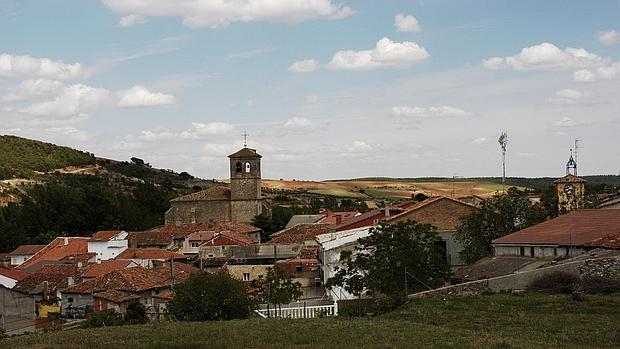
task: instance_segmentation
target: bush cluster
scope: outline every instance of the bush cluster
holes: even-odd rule
[[[540,291],[552,293],[571,294],[575,292],[583,292],[592,294],[601,293],[609,293],[620,292],[620,280],[612,278],[600,276],[585,276],[581,278],[575,275],[565,272],[555,272],[550,274],[539,277],[529,285],[528,289],[534,291]]]

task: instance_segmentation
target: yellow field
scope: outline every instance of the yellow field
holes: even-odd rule
[[[488,182],[466,181],[448,182],[403,181],[383,181],[367,180],[333,181],[326,182],[322,181],[303,181],[269,180],[262,180],[263,187],[271,189],[296,190],[306,190],[310,192],[344,197],[359,198],[366,198],[370,197],[379,198],[409,198],[413,195],[420,193],[430,196],[452,196],[459,197],[472,195],[476,195],[484,197],[492,196],[497,190],[501,190],[501,185]]]

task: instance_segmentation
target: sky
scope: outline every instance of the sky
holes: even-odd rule
[[[203,178],[228,178],[228,156],[243,146],[242,133],[248,132],[247,143],[263,156],[263,178],[312,180],[377,176],[404,177],[501,176],[500,133],[507,131],[507,176],[562,176],[575,139],[580,139],[578,159],[579,174],[620,174],[620,1],[453,0],[423,1],[283,0],[38,0],[0,0],[0,132],[69,146],[117,160],[139,157],[156,167],[188,172]]]

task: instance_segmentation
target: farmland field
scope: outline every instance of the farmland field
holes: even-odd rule
[[[424,180],[391,180],[387,179],[375,180],[368,180],[364,179],[356,180],[310,181],[268,180],[263,179],[262,183],[264,188],[288,190],[305,190],[311,193],[339,196],[340,197],[380,199],[384,198],[395,199],[406,199],[418,193],[422,193],[429,196],[450,196],[460,197],[472,195],[476,195],[487,198],[504,189],[502,185],[494,182],[471,180],[458,180],[453,182],[449,179],[432,181]]]
[[[509,294],[505,293],[477,297],[417,299],[391,313],[374,317],[356,318],[339,317],[298,320],[282,319],[257,319],[200,323],[158,322],[142,325],[73,330],[18,337],[0,342],[0,347],[8,349],[25,348],[73,349],[126,348],[138,349],[155,348],[335,348],[575,348],[620,348],[620,294],[606,295],[588,295],[584,301],[578,302],[565,295],[551,295],[535,293]]]

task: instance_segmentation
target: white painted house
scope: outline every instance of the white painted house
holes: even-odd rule
[[[14,287],[17,282],[27,277],[29,274],[25,272],[13,269],[8,268],[0,267],[0,285],[10,289]]]
[[[21,245],[9,254],[11,261],[11,266],[16,266],[20,265],[29,259],[33,256],[39,251],[47,245]]]
[[[128,239],[127,241],[128,232],[124,231],[99,231],[90,238],[88,242],[88,253],[96,253],[96,261],[108,260],[115,258],[128,248]]]
[[[343,266],[340,260],[340,254],[344,251],[353,251],[358,244],[359,239],[370,235],[370,226],[348,230],[319,235],[315,239],[320,244],[319,257],[321,265],[321,269],[320,273],[323,284],[331,277],[335,275],[336,269]],[[343,287],[336,286],[326,291],[332,299],[337,300],[356,299],[357,297],[345,291]]]

